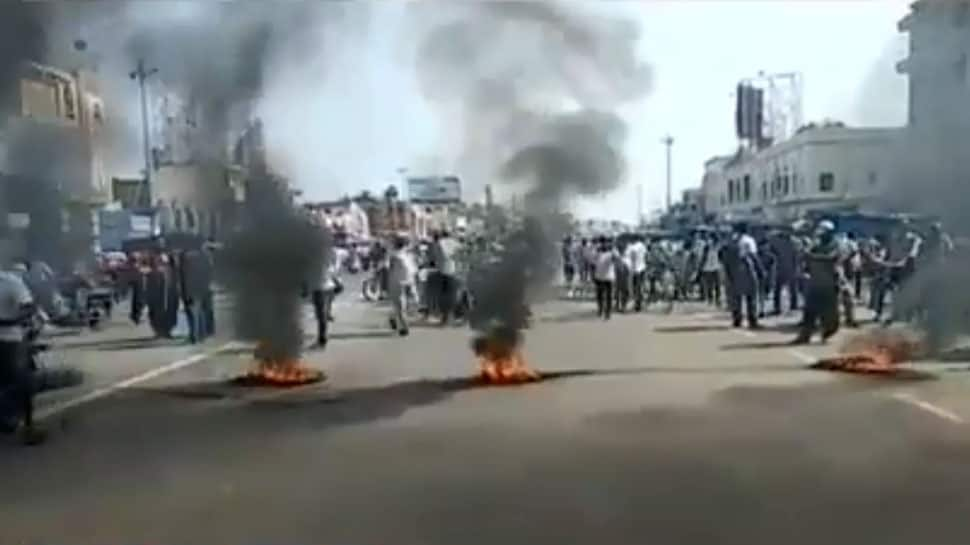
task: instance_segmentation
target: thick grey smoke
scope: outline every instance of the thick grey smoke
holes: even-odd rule
[[[257,173],[250,179],[247,220],[243,227],[228,241],[224,254],[222,271],[235,297],[234,317],[237,334],[240,338],[260,343],[259,357],[276,362],[289,361],[299,356],[302,346],[301,288],[321,274],[325,252],[329,254],[330,241],[326,232],[309,217],[292,206],[283,187],[279,186],[269,175]]]
[[[616,111],[623,104],[646,95],[651,84],[651,70],[637,57],[638,27],[632,22],[577,10],[574,4],[531,2],[448,3],[415,4],[411,14],[425,35],[418,51],[417,72],[426,96],[448,118],[450,127],[457,118],[461,132],[454,150],[459,171],[478,188],[498,180],[524,200],[526,221],[506,241],[477,288],[475,323],[498,322],[521,327],[521,312],[532,289],[551,280],[554,243],[564,231],[561,215],[572,197],[599,194],[614,189],[622,182],[626,168],[624,157],[625,123]]]
[[[927,48],[925,42],[931,35],[934,42],[957,45],[966,32],[943,23],[941,18],[939,28],[916,35],[925,43],[912,44],[911,51],[926,48],[927,53],[914,55],[911,64],[915,67],[910,76],[910,123],[903,131],[893,156],[891,187],[886,196],[894,210],[919,214],[942,221],[943,228],[954,236],[957,251],[945,259],[940,257],[940,237],[924,222],[915,222],[911,227],[924,235],[923,258],[918,262],[915,276],[905,284],[895,303],[902,316],[913,319],[926,329],[932,350],[939,350],[970,330],[970,298],[967,294],[966,279],[970,269],[970,253],[966,237],[970,236],[970,194],[967,190],[970,179],[970,158],[965,143],[970,135],[970,109],[966,108],[966,58],[957,47]]]
[[[49,17],[47,4],[38,2],[17,2],[4,2],[0,19],[0,84],[0,99],[3,99],[5,104],[11,90],[7,86],[15,81],[22,62],[26,59],[40,60],[46,58],[48,49],[46,27]]]

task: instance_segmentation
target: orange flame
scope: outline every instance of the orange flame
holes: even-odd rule
[[[921,350],[921,343],[912,337],[900,331],[884,330],[875,330],[850,338],[841,349],[842,355],[820,360],[814,367],[821,369],[859,373],[893,373],[899,370],[897,364],[911,359]]]
[[[261,343],[255,350],[256,366],[235,381],[242,384],[286,387],[302,385],[320,381],[324,379],[324,373],[320,370],[312,368],[296,358],[278,361],[272,361],[266,358],[264,347]]]
[[[537,381],[541,378],[540,374],[528,367],[525,363],[524,357],[519,350],[514,350],[508,357],[496,358],[485,356],[480,357],[480,379],[483,383],[497,385],[518,384]]]

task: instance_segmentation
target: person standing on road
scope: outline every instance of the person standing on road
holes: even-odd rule
[[[35,313],[35,305],[29,289],[18,275],[7,272],[0,272],[0,419],[0,428],[5,432],[11,433],[21,426],[27,440],[32,440],[35,433],[33,420],[33,398],[34,394],[33,373],[24,323]]]
[[[146,278],[146,299],[149,311],[149,320],[157,338],[172,338],[172,329],[176,326],[179,300],[177,281],[170,259],[164,254],[158,254],[153,257],[152,267]]]
[[[636,234],[631,242],[626,249],[626,258],[630,265],[634,304],[634,309],[637,313],[642,311],[644,302],[647,265],[647,249],[644,241],[644,237],[640,234]]]
[[[318,267],[313,272],[312,278],[308,279],[309,289],[315,319],[317,323],[317,345],[323,349],[328,343],[328,325],[332,318],[332,306],[333,300],[342,290],[342,285],[338,277],[339,265],[336,253],[332,247],[323,256]]]
[[[391,314],[389,320],[390,327],[402,336],[409,335],[409,329],[407,318],[409,303],[415,296],[415,281],[417,274],[417,267],[414,257],[408,247],[406,237],[400,236],[393,241],[393,251],[390,256],[389,267],[389,277],[388,294],[391,304]]]
[[[631,275],[632,264],[629,260],[625,250],[626,250],[625,242],[620,239],[614,239],[614,247],[617,254],[617,258],[615,264],[615,271],[614,292],[615,300],[614,309],[622,313],[626,312],[629,300],[632,280]]]
[[[782,311],[782,290],[788,291],[789,311],[798,310],[799,285],[799,254],[792,235],[776,230],[770,237],[770,244],[775,255],[775,279],[773,287],[773,315],[780,315]]]
[[[838,306],[841,283],[840,279],[839,262],[841,256],[840,249],[834,235],[834,225],[829,220],[822,220],[817,227],[817,242],[808,252],[805,259],[809,277],[804,311],[799,333],[792,344],[807,344],[821,322],[821,331],[823,342],[836,333],[839,327],[839,310]]]
[[[757,245],[754,239],[748,233],[746,224],[740,223],[735,226],[733,238],[722,248],[721,261],[724,263],[728,286],[727,293],[734,327],[741,327],[744,314],[750,329],[759,329],[757,302],[759,291],[759,268],[757,250]]]
[[[719,259],[716,238],[715,234],[710,234],[703,242],[703,248],[701,252],[700,265],[700,274],[702,298],[709,304],[719,307],[721,298],[720,279],[721,264]]]
[[[446,325],[452,316],[454,308],[458,282],[456,276],[456,266],[455,259],[459,244],[452,238],[447,230],[442,230],[438,235],[432,247],[433,259],[436,266],[437,280],[436,284],[441,326]]]
[[[206,304],[207,299],[211,308],[211,289],[212,271],[208,256],[200,249],[193,249],[182,253],[179,266],[181,286],[180,292],[189,332],[189,341],[194,344],[204,341],[211,333],[212,327],[209,323],[210,314]]]
[[[601,236],[598,240],[598,249],[595,257],[594,280],[596,288],[597,314],[606,321],[611,318],[613,302],[613,289],[616,278],[616,262],[619,256],[607,237]]]
[[[573,284],[576,274],[576,270],[578,265],[575,260],[575,255],[573,249],[573,242],[572,237],[566,235],[561,245],[561,257],[563,277],[566,295],[568,297],[572,297],[572,292]]]

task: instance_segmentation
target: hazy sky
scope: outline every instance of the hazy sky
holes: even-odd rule
[[[664,151],[660,140],[668,131],[675,137],[673,179],[675,200],[682,189],[699,186],[703,162],[712,155],[730,153],[735,149],[732,92],[739,79],[764,72],[802,72],[804,79],[804,112],[806,121],[835,118],[853,125],[903,125],[906,111],[906,79],[895,74],[894,63],[906,55],[906,37],[896,31],[896,22],[908,11],[908,1],[889,0],[713,1],[685,1],[593,2],[586,6],[628,16],[642,25],[640,54],[655,69],[655,85],[651,95],[623,111],[631,129],[627,150],[630,170],[626,185],[612,194],[577,206],[580,215],[634,220],[636,213],[636,185],[643,185],[645,211],[662,205],[664,198]],[[437,116],[417,90],[412,52],[419,39],[403,21],[404,6],[397,2],[372,2],[364,24],[353,27],[351,36],[322,43],[319,66],[291,68],[267,90],[262,112],[281,161],[308,198],[329,199],[366,189],[379,191],[398,179],[399,166],[424,174],[448,166],[448,159],[435,153],[456,138],[455,130]]]

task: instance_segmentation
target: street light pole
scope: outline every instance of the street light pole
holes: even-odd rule
[[[671,209],[672,173],[672,148],[674,141],[673,137],[668,134],[661,142],[665,145],[666,149],[666,211],[669,213]]]
[[[136,69],[129,74],[131,79],[137,81],[139,85],[142,123],[142,133],[144,160],[144,188],[149,206],[151,208],[153,201],[153,197],[151,183],[152,162],[147,97],[147,91],[145,83],[150,76],[158,72],[158,68],[146,69],[143,59],[139,59]],[[139,188],[137,202],[141,201],[142,197],[141,192]]]

